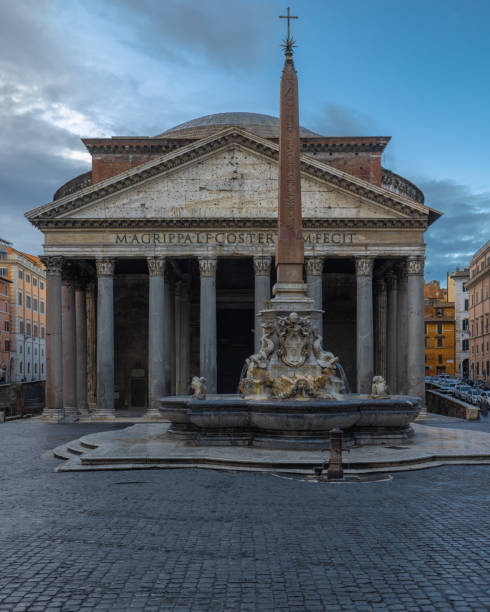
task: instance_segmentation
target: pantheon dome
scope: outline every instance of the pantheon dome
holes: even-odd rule
[[[274,116],[264,114],[244,112],[227,112],[208,115],[197,118],[175,126],[154,137],[157,138],[204,138],[214,133],[227,127],[235,126],[242,127],[255,134],[261,137],[268,138],[279,138],[279,118]],[[303,127],[300,127],[300,135],[302,138],[315,137],[321,137],[321,135]]]

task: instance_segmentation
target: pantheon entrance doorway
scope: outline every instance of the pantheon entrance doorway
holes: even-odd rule
[[[254,323],[254,314],[252,309],[224,309],[217,312],[218,353],[217,378],[218,393],[235,393],[237,390],[241,371],[247,358],[253,353],[254,345],[253,327]]]

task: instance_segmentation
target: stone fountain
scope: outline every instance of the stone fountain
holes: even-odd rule
[[[202,445],[242,445],[271,448],[328,448],[330,430],[340,428],[344,433],[344,444],[389,444],[408,440],[412,432],[410,425],[420,411],[420,398],[387,395],[383,380],[375,376],[372,395],[348,394],[341,376],[337,357],[323,348],[321,336],[318,331],[322,311],[315,309],[303,279],[304,245],[302,230],[298,96],[297,77],[292,58],[294,44],[289,35],[284,44],[285,62],[281,82],[279,168],[278,236],[276,251],[277,281],[268,308],[260,313],[262,324],[261,349],[246,360],[246,370],[237,395],[206,395],[204,379],[193,378],[194,396],[162,397],[160,411],[171,423],[167,436]]]

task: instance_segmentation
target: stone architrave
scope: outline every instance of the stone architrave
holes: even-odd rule
[[[76,337],[76,402],[77,410],[80,415],[88,415],[87,387],[87,321],[86,306],[85,283],[81,280],[77,280],[75,284],[75,315]]]
[[[397,275],[392,271],[386,275],[387,287],[387,382],[391,394],[397,393],[397,317],[398,313],[397,302]]]
[[[425,361],[424,338],[424,256],[412,256],[407,259],[408,289],[408,346],[407,369],[408,394],[424,399],[425,391]]]
[[[48,306],[46,310],[46,398],[42,418],[49,421],[57,422],[64,419],[63,396],[62,363],[62,322],[61,277],[64,258],[55,256],[46,256],[41,258],[46,270],[46,302]]]
[[[408,286],[407,263],[404,261],[397,266],[398,279],[397,312],[397,392],[400,394],[407,394],[408,390],[407,371],[408,330]]]
[[[266,301],[270,299],[271,295],[270,284],[270,278],[271,260],[270,256],[258,255],[253,258],[255,278],[255,316],[254,325],[255,329],[254,336],[254,341],[255,353],[259,350],[262,333],[260,312],[266,308]]]
[[[115,258],[105,257],[96,260],[98,289],[97,294],[97,403],[95,415],[98,418],[113,418],[115,414],[114,403],[114,294],[113,279],[115,263]]]
[[[165,377],[165,358],[166,354],[165,337],[165,283],[164,279],[165,263],[165,257],[147,257],[149,276],[149,314],[148,345],[148,408],[145,416],[152,418],[160,418],[159,407],[159,399],[165,395],[166,386]]]
[[[307,288],[308,296],[313,299],[314,308],[320,311],[323,311],[323,278],[324,258],[322,257],[317,256],[313,257],[308,257],[306,260]],[[316,326],[320,335],[323,336],[323,312],[316,322]]]
[[[63,399],[65,418],[75,419],[78,415],[77,402],[77,365],[76,332],[75,295],[75,282],[73,270],[70,269],[63,272],[62,285],[62,357],[63,365],[62,369],[63,375]]]
[[[96,391],[97,387],[96,374],[96,290],[95,283],[92,281],[87,284],[86,289],[87,345],[87,395],[88,407],[91,412],[95,411],[96,407]]]
[[[201,257],[199,260],[201,295],[200,293],[200,375],[205,378],[208,393],[217,393],[217,331],[216,308],[216,281],[217,257]]]
[[[386,282],[383,278],[376,281],[377,297],[376,302],[377,306],[376,311],[376,356],[375,375],[382,376],[385,380],[387,376],[386,369],[387,341],[387,289]]]
[[[357,306],[356,310],[357,328],[356,346],[357,362],[357,392],[364,394],[370,393],[372,381],[374,373],[374,337],[373,314],[372,277],[373,270],[374,258],[370,257],[357,257],[355,261],[356,265],[357,295]]]

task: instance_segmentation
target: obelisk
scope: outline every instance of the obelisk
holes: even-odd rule
[[[299,118],[298,101],[298,82],[293,60],[293,52],[294,42],[290,37],[288,27],[288,36],[283,45],[285,53],[285,60],[282,74],[280,92],[279,172],[278,209],[278,237],[276,249],[276,262],[277,280],[276,293],[297,293],[304,290],[303,270],[304,260],[304,244],[302,230]],[[302,285],[302,289],[291,285]]]

